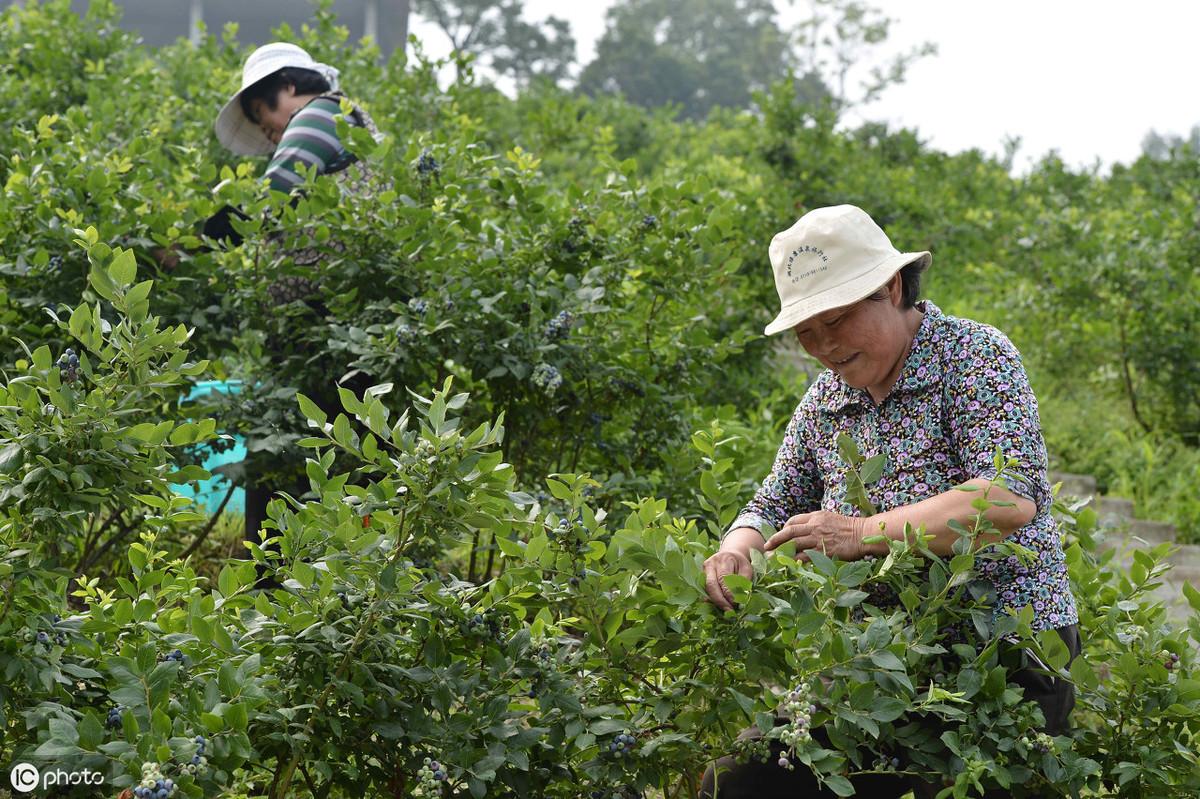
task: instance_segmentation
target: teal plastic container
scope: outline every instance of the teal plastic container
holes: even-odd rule
[[[199,505],[203,505],[211,512],[216,512],[229,489],[230,484],[227,478],[214,472],[210,479],[197,483],[194,490],[191,484],[174,485],[173,491],[179,495],[192,497]],[[247,453],[244,438],[234,434],[235,445],[222,452],[215,452],[210,445],[199,445],[198,449],[204,458],[201,465],[211,472],[219,466],[244,460]],[[238,394],[241,390],[241,380],[223,381],[200,381],[181,402],[188,402],[211,393]],[[229,513],[244,514],[245,504],[244,489],[237,487],[224,510]]]

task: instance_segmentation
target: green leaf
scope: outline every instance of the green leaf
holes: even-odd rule
[[[878,667],[890,671],[905,671],[905,664],[894,653],[889,650],[881,650],[872,653],[870,657],[871,661]]]
[[[77,726],[78,736],[78,743],[81,748],[87,750],[95,750],[104,739],[104,730],[96,713],[89,710],[84,713]]]
[[[135,258],[132,250],[122,249],[114,257],[108,269],[108,274],[117,287],[123,288],[131,284],[136,277],[137,267]]]
[[[228,598],[234,594],[240,588],[240,582],[237,576],[236,570],[231,564],[226,564],[221,570],[218,577],[218,588],[222,595]]]
[[[864,591],[857,589],[850,589],[841,593],[836,600],[837,607],[852,607],[856,606],[865,600],[869,595]]]
[[[1192,609],[1200,612],[1200,592],[1188,582],[1184,581],[1182,591]],[[0,471],[4,471],[1,467]]]
[[[880,454],[870,458],[865,461],[860,469],[860,475],[862,482],[866,485],[870,485],[876,482],[881,478],[887,459],[885,454]]]
[[[824,784],[838,796],[843,797],[848,797],[855,794],[855,789],[849,780],[845,777],[839,775],[823,776]]]
[[[248,725],[248,718],[246,704],[239,702],[226,707],[223,716],[226,722],[235,730],[240,732],[245,730]]]
[[[323,410],[314,402],[302,393],[297,393],[296,398],[302,412],[307,420],[314,426],[318,428],[323,429],[327,421],[327,416]]]
[[[862,458],[856,442],[847,433],[839,433],[837,440],[837,448],[842,459],[851,466],[857,468]]]

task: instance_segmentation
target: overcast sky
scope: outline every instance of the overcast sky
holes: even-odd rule
[[[1000,154],[1007,136],[1019,136],[1023,142],[1017,159],[1019,168],[1053,149],[1074,167],[1136,158],[1146,131],[1185,134],[1200,120],[1200,3],[1183,0],[1090,0],[1011,0],[985,3],[974,0],[875,0],[874,4],[894,20],[890,42],[903,50],[926,40],[938,45],[939,53],[913,66],[906,84],[892,88],[879,101],[862,109],[857,118],[882,120],[916,129],[930,145],[952,152],[973,147]],[[534,20],[553,14],[570,21],[581,64],[591,59],[611,0],[525,0],[526,16]],[[445,51],[444,38],[418,22],[413,28],[432,55]],[[803,1],[775,0],[784,23],[800,18]]]

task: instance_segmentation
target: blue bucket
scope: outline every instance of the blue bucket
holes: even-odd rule
[[[210,479],[193,484],[189,483],[172,486],[177,495],[192,497],[197,504],[205,506],[210,512],[216,512],[229,490],[229,480],[223,475],[215,473]],[[234,434],[234,446],[222,452],[215,452],[209,444],[198,445],[197,450],[203,458],[201,466],[211,472],[218,466],[239,462],[245,459],[247,451],[243,437]],[[192,390],[181,402],[188,402],[215,392],[235,395],[241,391],[241,380],[203,381],[196,383]],[[236,487],[225,508],[226,513],[244,514],[245,504],[244,489]]]

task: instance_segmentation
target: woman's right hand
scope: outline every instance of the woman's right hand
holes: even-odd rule
[[[748,550],[744,552],[737,548],[719,550],[704,562],[706,592],[710,601],[723,611],[732,611],[735,607],[733,596],[723,578],[730,574],[737,574],[747,578],[752,578],[753,572]]]

